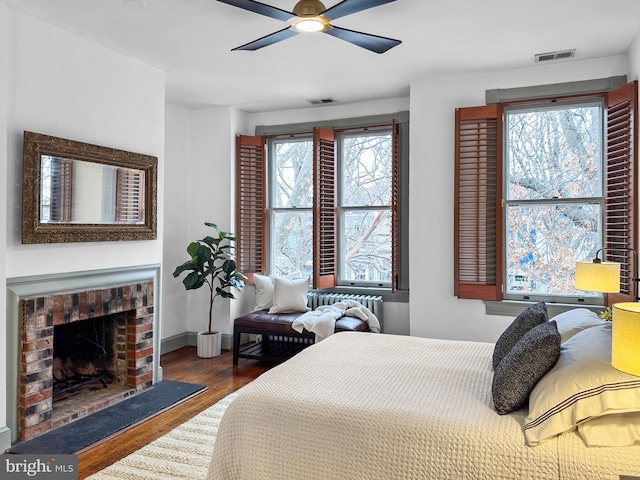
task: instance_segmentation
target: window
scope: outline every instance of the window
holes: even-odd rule
[[[271,191],[269,199],[268,218],[270,244],[268,248],[269,258],[269,273],[275,275],[302,277],[312,276],[313,246],[313,141],[310,137],[281,139],[276,138],[269,141],[269,166]]]
[[[115,223],[140,224],[144,224],[144,203],[145,193],[144,188],[145,184],[143,171],[130,168],[117,168],[116,175]],[[110,191],[109,188],[104,191]]]
[[[345,133],[338,136],[340,148],[339,219],[340,244],[339,253],[343,260],[339,277],[339,284],[391,285],[392,272],[392,229],[391,222],[393,170],[392,136],[389,130],[374,132]]]
[[[587,258],[602,246],[602,206],[604,200],[602,186],[602,101],[591,101],[563,104],[528,105],[504,108],[505,182],[505,298],[521,300],[525,297],[551,300],[555,297],[574,297],[597,296],[592,292],[577,292],[574,287],[575,262]]]
[[[237,206],[238,262],[243,273],[268,273],[273,275],[312,276],[314,288],[350,287],[407,288],[407,280],[398,281],[399,275],[408,278],[407,268],[398,268],[404,258],[400,248],[399,181],[399,128],[394,120],[386,124],[330,128],[316,127],[307,131],[258,137],[238,136],[237,185]]]
[[[629,300],[632,286],[629,253],[615,247],[637,247],[636,174],[635,129],[637,86],[635,82],[610,92],[571,100],[555,99],[551,101],[505,106],[499,104],[456,110],[455,261],[455,293],[458,297],[491,300],[514,299],[577,302],[589,301],[587,292],[577,292],[573,289],[575,261],[591,257],[600,246],[607,248],[607,259],[622,262],[621,294],[608,296],[607,303]]]
[[[73,161],[71,160],[46,155],[42,155],[42,176],[41,180],[42,184],[41,192],[43,192],[41,200],[41,223],[45,223],[68,222],[72,220],[72,195]]]

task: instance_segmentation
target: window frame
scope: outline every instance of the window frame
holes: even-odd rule
[[[393,203],[390,195],[389,204],[383,205],[365,206],[367,205],[347,206],[344,205],[344,188],[342,184],[343,177],[340,176],[337,189],[338,197],[336,208],[336,215],[339,234],[337,250],[339,258],[344,259],[346,255],[344,237],[345,237],[344,214],[348,211],[372,211],[387,210],[390,216],[392,215]],[[352,137],[365,136],[370,132],[374,134],[378,132],[388,136],[393,140],[393,124],[376,127],[366,127],[338,130],[336,135],[337,151],[336,163],[338,172],[343,172],[343,138],[346,136]],[[344,261],[339,261],[338,265],[336,283],[337,286],[368,288],[383,288],[388,289],[392,288],[392,281],[385,282],[369,281],[355,281],[346,279],[345,275],[346,269],[346,265]],[[390,173],[393,178],[393,172]]]
[[[484,300],[487,305],[494,305],[503,301],[503,274],[502,230],[502,164],[502,110],[504,106],[525,100],[519,99],[505,104],[496,103],[479,107],[457,108],[455,114],[455,164],[454,273],[454,295],[460,298]],[[637,111],[638,81],[621,85],[618,78],[611,82],[611,90],[585,94],[584,85],[576,85],[581,94],[566,94],[575,84],[534,87],[530,89],[560,92],[561,94],[540,96],[540,100],[550,101],[570,98],[603,96],[605,100],[605,135],[606,140],[604,164],[605,214],[605,249],[611,250],[625,246],[637,249],[638,240],[637,195],[638,184],[637,133]],[[633,283],[631,252],[617,252],[605,252],[605,259],[623,263],[620,294],[605,294],[604,305],[630,300]],[[488,184],[493,189],[483,202],[471,201],[475,192],[482,195]],[[474,229],[483,229],[492,222],[496,222],[485,236],[479,236]],[[477,208],[477,215],[467,215],[469,206]],[[479,165],[480,176],[474,177],[473,171],[474,165]],[[509,310],[515,302],[504,300]],[[578,83],[591,84],[593,80]],[[471,165],[471,169],[464,170],[466,165]],[[490,313],[497,313],[495,307]]]
[[[502,238],[503,250],[503,271],[502,275],[503,285],[502,299],[509,301],[523,301],[588,305],[602,305],[604,297],[602,293],[586,296],[581,295],[525,294],[508,293],[507,289],[508,277],[508,251],[507,247],[508,233],[506,226],[508,222],[508,207],[516,205],[543,205],[580,203],[599,204],[600,206],[601,245],[604,245],[604,209],[605,197],[604,186],[606,129],[605,118],[606,108],[604,94],[594,96],[559,98],[541,100],[523,101],[504,105],[502,110],[503,114],[503,128],[502,137],[503,153],[502,158],[503,184],[502,221],[504,226]],[[559,199],[530,199],[520,200],[510,199],[508,191],[509,184],[508,131],[508,116],[510,112],[518,111],[553,110],[559,107],[586,105],[595,105],[599,106],[601,115],[600,120],[601,136],[600,155],[601,159],[600,170],[600,187],[601,195],[597,197],[583,198],[575,197]]]
[[[266,218],[265,225],[268,232],[271,232],[274,227],[275,219],[275,215],[280,212],[296,211],[297,212],[307,212],[313,216],[313,205],[303,207],[295,206],[289,207],[275,206],[275,196],[276,192],[275,183],[276,179],[275,174],[276,169],[275,162],[269,160],[275,158],[275,142],[285,141],[288,139],[294,139],[297,141],[308,141],[313,143],[313,136],[311,132],[306,134],[282,135],[266,137],[266,161],[267,177],[266,186],[267,190],[266,203]],[[273,254],[274,250],[274,244],[272,236],[268,236],[266,248],[266,269],[264,273],[273,274],[274,268]]]

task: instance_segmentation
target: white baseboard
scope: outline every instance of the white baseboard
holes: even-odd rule
[[[186,332],[161,340],[161,355],[186,346],[195,346],[197,343],[197,332]],[[222,349],[232,349],[233,343],[233,334],[222,334]]]

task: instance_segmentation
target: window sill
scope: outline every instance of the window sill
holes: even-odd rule
[[[521,313],[526,308],[535,302],[515,301],[505,300],[503,301],[484,301],[485,305],[485,313],[488,315],[508,316],[515,317]],[[596,313],[598,313],[605,308],[604,306],[592,305],[565,304],[559,303],[552,303],[546,302],[549,318],[551,318],[566,311],[577,308],[586,308]]]

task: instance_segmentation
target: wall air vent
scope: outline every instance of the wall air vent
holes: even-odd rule
[[[573,50],[569,50],[553,52],[538,54],[535,55],[535,63],[541,62],[572,58],[575,56],[575,49],[571,49]]]
[[[310,103],[310,104],[315,105],[319,105],[336,103],[336,100],[332,98],[324,98],[322,99],[311,99],[306,101]]]

